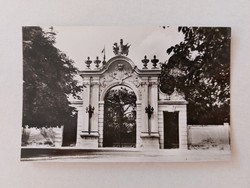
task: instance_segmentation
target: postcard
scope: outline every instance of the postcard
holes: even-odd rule
[[[231,27],[202,27],[140,26],[84,26],[74,27],[52,26],[24,26],[22,30],[23,60],[23,113],[21,129],[22,139],[21,144],[21,161],[52,161],[75,162],[159,162],[212,161],[231,160],[230,139],[230,57]]]

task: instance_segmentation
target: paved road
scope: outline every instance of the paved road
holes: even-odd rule
[[[95,149],[78,149],[66,148],[68,149],[60,148],[21,148],[21,161],[55,161],[62,162],[62,161],[69,162],[164,162],[199,161],[213,161],[230,160],[231,152],[227,150],[226,151],[222,150],[152,150],[124,149],[105,148]]]

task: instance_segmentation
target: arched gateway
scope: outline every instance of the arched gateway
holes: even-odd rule
[[[136,97],[136,148],[165,149],[177,148],[182,149],[187,149],[187,135],[186,112],[186,105],[187,103],[182,96],[175,91],[171,96],[162,93],[159,89],[159,77],[161,70],[154,65],[152,69],[148,69],[146,66],[141,70],[134,64],[132,60],[119,53],[107,62],[104,62],[103,66],[99,68],[100,61],[97,59],[94,63],[98,61],[95,69],[91,69],[87,62],[87,69],[79,72],[83,80],[84,87],[82,95],[82,100],[72,102],[72,105],[77,108],[78,112],[77,133],[77,140],[76,147],[83,148],[94,148],[103,147],[104,114],[105,96],[110,89],[116,86],[125,86],[130,88],[135,93]],[[89,63],[91,62],[88,58]]]
[[[103,147],[136,147],[136,101],[137,99],[135,94],[132,89],[126,86],[122,85],[123,86],[116,86],[110,89],[107,93],[105,97],[104,104],[104,118],[103,139]]]

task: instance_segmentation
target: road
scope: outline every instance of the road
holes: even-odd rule
[[[62,148],[21,148],[21,161],[46,161],[69,162],[179,162],[210,161],[216,161],[227,160],[227,161],[231,159],[231,154],[230,150],[181,150],[177,149],[169,150],[147,150],[116,148],[117,149],[111,148],[88,149]]]

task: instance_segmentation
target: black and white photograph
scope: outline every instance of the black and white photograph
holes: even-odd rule
[[[21,161],[76,162],[189,162],[212,161],[230,161],[231,155],[230,93],[230,71],[231,27],[159,26],[22,26],[22,33],[23,91],[21,136]]]

